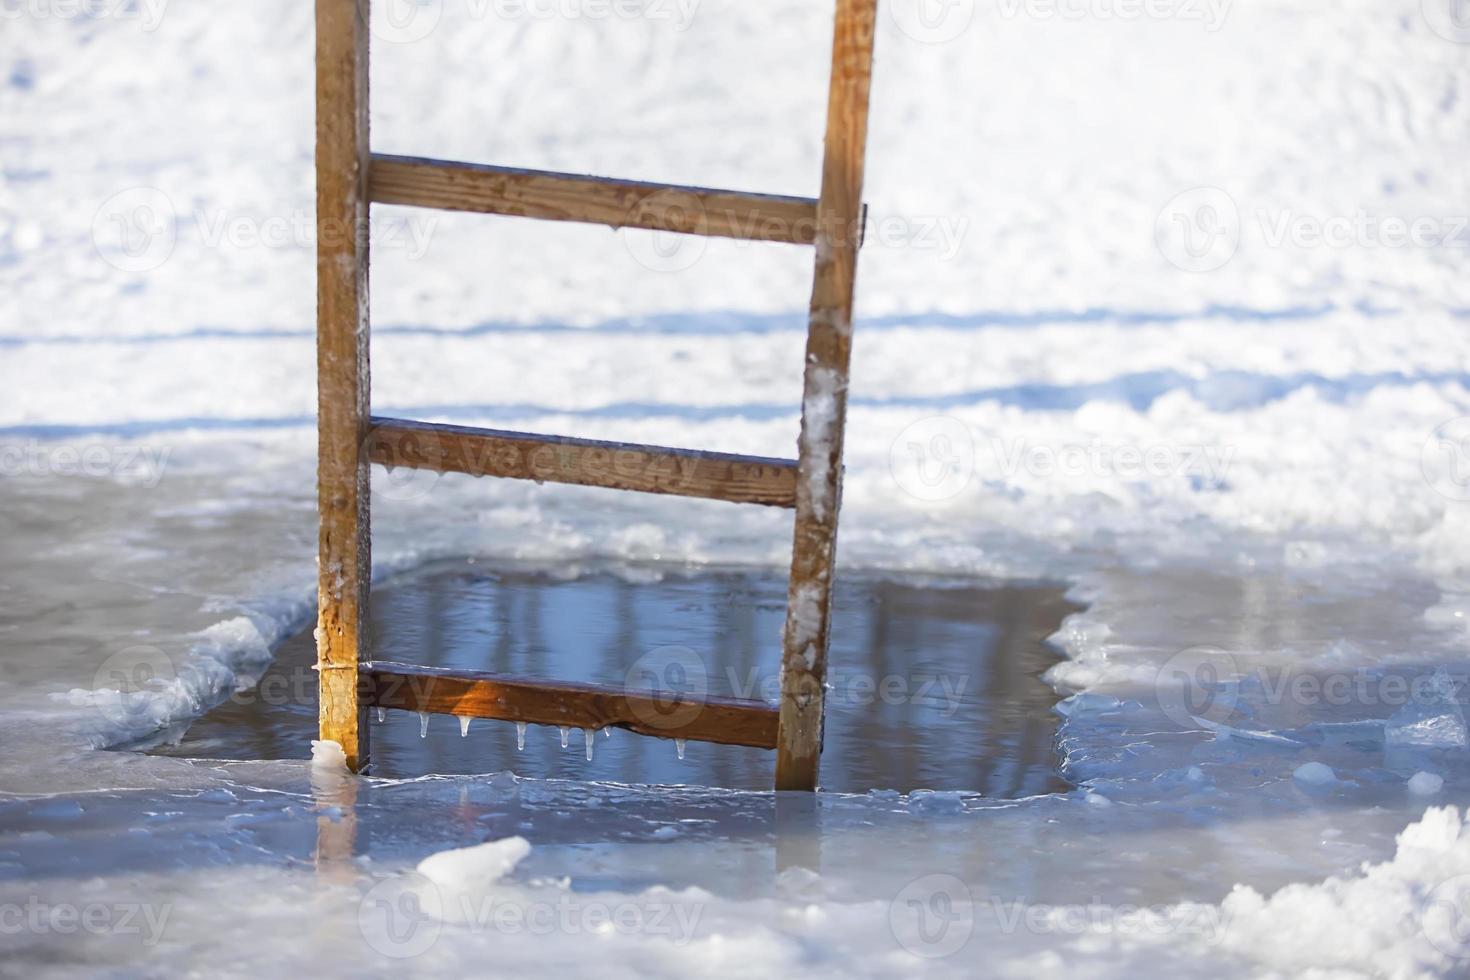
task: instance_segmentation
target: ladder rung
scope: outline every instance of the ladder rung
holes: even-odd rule
[[[443,424],[372,417],[368,451],[370,462],[391,466],[610,488],[786,507],[795,507],[797,463],[791,460],[522,433]]]
[[[617,687],[505,677],[487,673],[379,662],[361,663],[359,672],[371,680],[363,695],[368,706],[587,729],[621,727],[644,735],[772,749],[777,746],[778,708],[765,702],[706,696],[696,700],[665,693],[630,691]]]
[[[818,205],[816,199],[710,189],[379,154],[372,154],[369,178],[369,197],[372,202],[589,223],[742,239],[812,244],[815,238]]]

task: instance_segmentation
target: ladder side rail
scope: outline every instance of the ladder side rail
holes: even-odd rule
[[[366,652],[366,629],[371,567],[370,517],[370,470],[366,449],[370,403],[368,266],[369,82],[369,41],[365,7],[354,0],[316,0],[316,135],[318,320],[317,324],[319,565],[317,647],[320,737],[341,744],[350,770],[361,771],[368,763],[370,729],[358,681],[358,667]]]
[[[813,285],[806,352],[792,564],[782,645],[781,694],[775,789],[811,791],[816,789],[822,740],[826,670],[850,359],[856,261],[861,239],[863,182],[876,0],[837,0]]]

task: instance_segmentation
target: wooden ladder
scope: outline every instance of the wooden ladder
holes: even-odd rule
[[[818,776],[851,341],[855,269],[864,216],[861,203],[876,0],[837,0],[820,198],[816,200],[629,181],[373,154],[369,142],[369,40],[367,0],[316,0],[319,579],[318,658],[321,738],[339,742],[353,771],[361,771],[369,760],[369,707],[391,708],[590,729],[614,725],[649,735],[776,749],[776,789],[814,790]],[[368,221],[372,202],[812,245],[816,254],[807,343],[799,454],[795,461],[461,427],[375,417],[370,414]],[[667,697],[612,687],[546,682],[365,660],[371,562],[369,468],[372,463],[689,496],[795,508],[794,542],[783,644],[779,707],[760,701],[705,697],[671,713]]]

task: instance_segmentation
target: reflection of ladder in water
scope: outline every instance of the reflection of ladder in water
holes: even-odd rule
[[[592,729],[615,726],[664,737],[777,749],[776,788],[814,790],[821,746],[833,562],[839,502],[856,260],[863,222],[861,199],[876,0],[837,0],[821,190],[818,200],[597,178],[372,154],[369,144],[367,0],[317,0],[317,126],[319,505],[320,510],[318,655],[321,738],[340,742],[353,770],[368,764],[368,709],[374,706]],[[370,417],[367,217],[372,202],[815,245],[816,259],[806,352],[799,459],[795,461],[516,433]],[[370,569],[370,463],[682,495],[795,508],[795,533],[782,656],[781,704],[710,697],[683,703],[623,688],[544,682],[364,661]]]

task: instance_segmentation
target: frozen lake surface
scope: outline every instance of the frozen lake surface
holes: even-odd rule
[[[211,712],[299,662],[315,599],[312,5],[293,0],[9,6],[0,39],[0,749],[0,972],[26,976],[98,974],[1039,977],[1458,977],[1470,963],[1470,790],[1463,703],[1470,595],[1470,278],[1465,275],[1470,46],[1449,0],[1139,4],[933,3],[944,24],[890,0],[879,24],[838,567],[853,587],[838,663],[874,663],[863,643],[886,621],[861,596],[895,596],[883,644],[910,685],[1008,607],[920,582],[1059,583],[1067,599],[1038,698],[1053,701],[1060,791],[979,766],[1010,735],[918,726],[913,761],[865,755],[834,731],[827,792],[814,801],[773,796],[757,771],[617,732],[586,759],[552,732],[529,732],[524,756],[506,726],[386,721],[387,774],[360,780],[309,761],[303,695],[244,760],[104,750],[174,740],[214,757]],[[373,212],[373,409],[408,418],[783,457],[795,446],[811,255],[799,248],[711,239],[696,249],[643,233],[384,207]],[[831,6],[706,0],[684,18],[513,17],[503,4],[415,3],[422,37],[374,36],[373,142],[377,151],[787,194],[816,194]],[[412,583],[454,564],[554,571],[529,592],[468,585],[460,610],[500,597],[567,596],[571,612],[514,610],[548,639],[504,649],[517,670],[535,648],[616,681],[608,620],[644,640],[675,619],[703,633],[682,645],[769,650],[792,525],[785,511],[397,471],[373,474],[374,573],[381,592],[416,606],[387,625],[426,627]],[[699,583],[737,567],[751,599],[743,625]],[[500,657],[488,612],[453,655]]]

